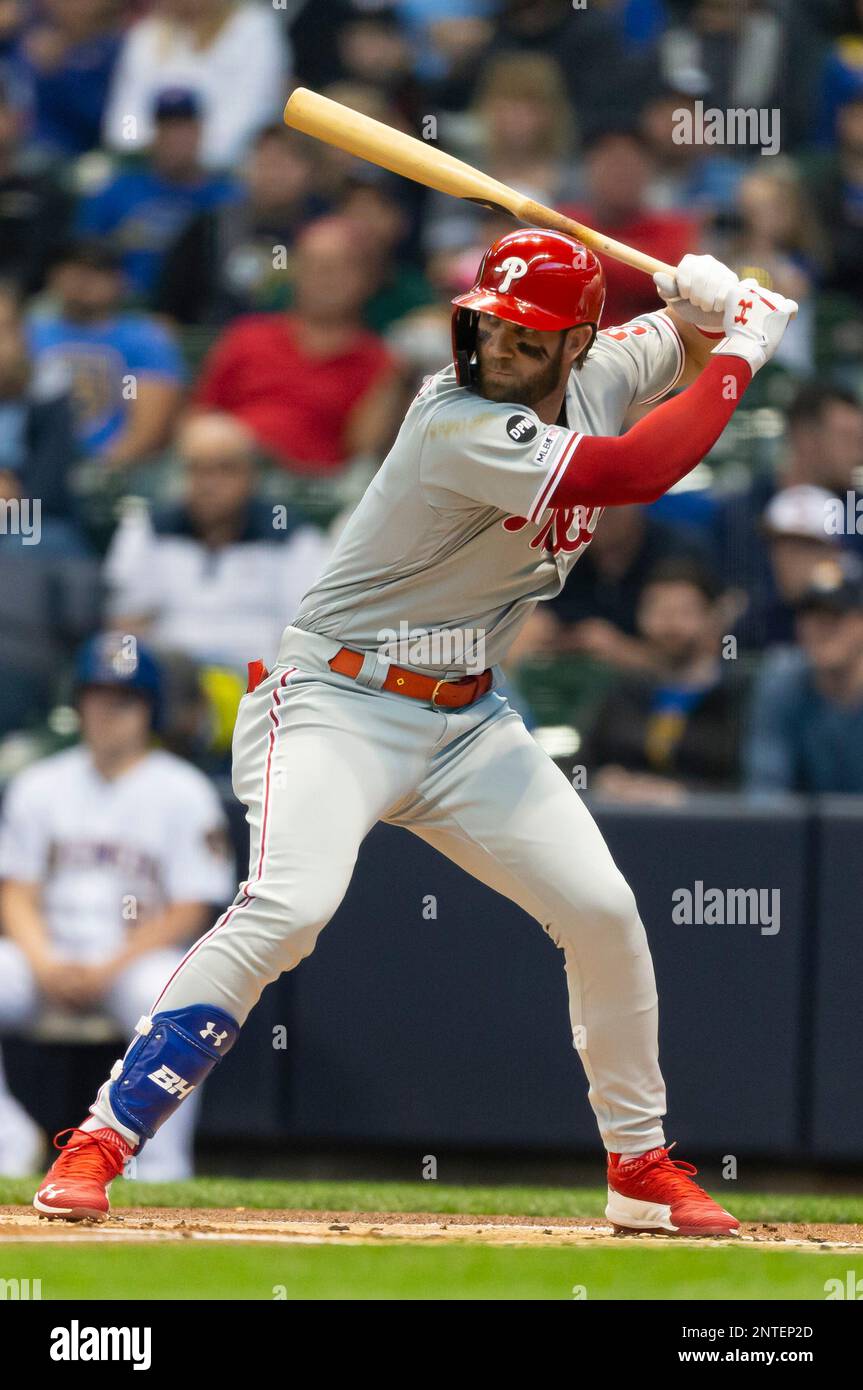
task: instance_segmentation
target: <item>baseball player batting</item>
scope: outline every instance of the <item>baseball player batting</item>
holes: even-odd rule
[[[667,308],[599,333],[604,297],[603,269],[591,251],[564,233],[527,228],[503,236],[485,253],[474,289],[453,301],[453,362],[425,382],[409,409],[395,443],[284,636],[273,672],[253,661],[234,736],[234,790],[246,807],[252,836],[249,873],[232,905],[177,966],[34,1198],[38,1212],[71,1220],[106,1216],[109,1183],[226,1055],[265,986],[306,957],[346,893],[361,842],[377,820],[407,828],[536,918],[564,953],[573,1036],[608,1159],[608,1218],[617,1229],[702,1236],[735,1236],[739,1223],[693,1181],[693,1166],[670,1158],[663,1130],[665,1090],[658,1060],[657,994],[647,939],[634,898],[576,789],[534,741],[502,692],[501,661],[536,602],[555,596],[592,537],[605,507],[652,502],[694,467],[713,446],[758,369],[773,355],[797,305],[736,276],[712,257],[691,255],[654,277]],[[656,402],[680,384],[688,388],[618,435],[630,405]]]

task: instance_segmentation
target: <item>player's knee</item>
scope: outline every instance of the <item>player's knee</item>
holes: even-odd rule
[[[293,892],[283,892],[264,882],[255,888],[255,914],[258,926],[255,949],[259,966],[270,980],[292,969],[312,952],[321,931],[338,909],[346,888],[331,881],[304,884]],[[248,941],[251,935],[244,927],[243,934]]]
[[[322,926],[307,926],[300,928],[296,928],[283,933],[274,945],[271,964],[273,978],[292,970],[313,952]]]
[[[330,880],[302,884],[289,891],[263,883],[255,888],[256,909],[268,919],[277,934],[282,936],[319,931],[326,925],[337,910],[344,895],[345,888]]]
[[[583,939],[585,935],[601,934],[604,943],[613,937],[634,950],[640,949],[644,930],[639,915],[634,893],[622,875],[616,872],[592,882],[586,895],[582,887],[573,905],[546,929],[559,946],[570,940]]]
[[[613,879],[606,883],[599,897],[598,911],[611,927],[619,931],[630,932],[641,925],[635,896],[633,891],[622,875],[616,874]]]

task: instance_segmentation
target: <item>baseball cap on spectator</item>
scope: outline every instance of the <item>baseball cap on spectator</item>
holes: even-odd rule
[[[840,614],[863,610],[863,570],[854,556],[846,556],[840,559],[826,561],[815,567],[810,585],[795,605],[796,611],[823,611]]]
[[[78,651],[75,659],[74,684],[77,695],[86,689],[99,688],[123,689],[147,699],[150,703],[153,727],[159,728],[162,718],[162,675],[159,664],[153,652],[128,634],[111,631],[97,634],[88,639]]]
[[[790,537],[822,542],[826,545],[837,545],[840,537],[826,530],[829,510],[836,498],[826,489],[812,485],[796,485],[779,491],[771,499],[762,516],[762,529],[770,537]]]
[[[153,119],[157,122],[172,120],[195,120],[201,118],[202,110],[199,95],[192,89],[180,87],[171,87],[162,90],[156,95],[153,106]]]

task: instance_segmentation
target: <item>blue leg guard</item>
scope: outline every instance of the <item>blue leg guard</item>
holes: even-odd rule
[[[190,1092],[203,1081],[221,1058],[230,1050],[240,1032],[238,1022],[217,1006],[201,1004],[143,1017],[136,1027],[136,1037],[122,1060],[117,1062],[111,1072],[111,1083],[108,1094],[111,1107],[120,1121],[144,1140],[150,1139]]]

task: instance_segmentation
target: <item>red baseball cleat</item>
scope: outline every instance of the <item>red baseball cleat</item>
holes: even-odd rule
[[[126,1161],[135,1150],[118,1132],[106,1127],[89,1132],[78,1128],[61,1131],[53,1140],[61,1154],[49,1170],[43,1184],[34,1196],[33,1205],[39,1213],[53,1219],[72,1221],[105,1219],[110,1209],[107,1187],[122,1171]],[[67,1134],[71,1136],[64,1146],[59,1141]]]
[[[735,1236],[739,1234],[739,1223],[691,1179],[697,1170],[691,1163],[670,1159],[668,1148],[658,1148],[636,1157],[609,1153],[608,1170],[608,1202],[605,1216],[613,1223],[616,1232],[661,1232],[682,1236]]]

